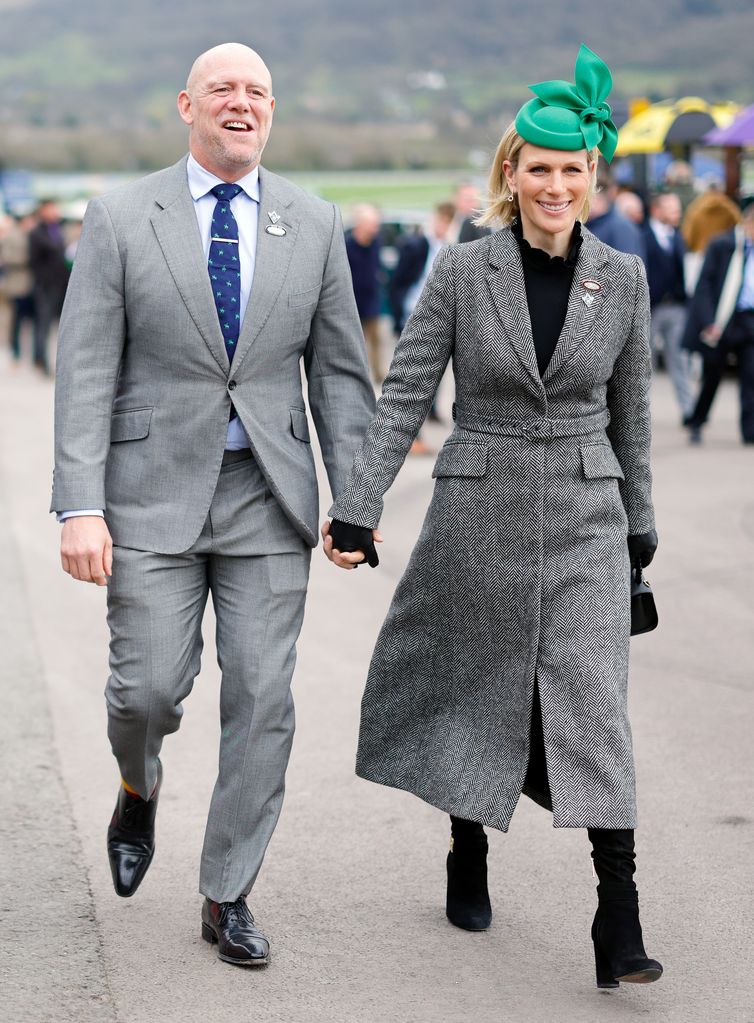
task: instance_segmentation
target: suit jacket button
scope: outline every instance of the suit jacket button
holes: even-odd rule
[[[235,390],[236,386],[236,382],[235,380],[231,380],[228,384],[228,390],[233,391],[231,390]]]

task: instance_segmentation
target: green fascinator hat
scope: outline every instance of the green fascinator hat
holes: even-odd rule
[[[611,162],[617,145],[618,133],[611,117],[612,111],[606,100],[612,86],[612,76],[605,62],[582,43],[575,64],[575,84],[560,80],[553,80],[529,86],[535,97],[522,106],[514,120],[517,133],[528,142],[546,148],[564,150],[599,149],[606,161]]]

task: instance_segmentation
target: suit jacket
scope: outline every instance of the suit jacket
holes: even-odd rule
[[[701,341],[699,336],[702,330],[713,323],[735,247],[735,234],[732,230],[711,241],[707,249],[703,265],[691,303],[683,339],[684,348],[706,355],[710,354],[710,348]],[[726,329],[718,346],[727,346],[731,340]]]
[[[649,302],[642,260],[607,247],[585,229],[562,332],[544,375],[538,371],[519,248],[510,228],[479,241],[449,246],[438,255],[427,283],[401,337],[373,420],[347,483],[330,513],[347,522],[375,528],[382,514],[382,501],[427,413],[450,359],[456,384],[456,426],[437,457],[435,490],[421,533],[378,640],[363,701],[357,772],[369,779],[408,790],[452,814],[506,829],[523,787],[529,748],[529,725],[535,677],[539,688],[555,827],[635,827],[634,771],[626,703],[630,623],[628,533],[643,533],[655,527],[651,497]],[[599,292],[585,290],[583,281],[599,282]]]
[[[54,295],[60,295],[61,299],[69,280],[69,270],[65,257],[65,243],[61,235],[59,239],[52,237],[46,224],[38,223],[29,234],[29,265],[36,285]]]
[[[103,507],[115,545],[172,554],[188,549],[200,534],[215,490],[224,452],[231,400],[249,436],[252,452],[273,494],[307,544],[317,544],[318,494],[300,367],[303,358],[310,405],[332,491],[338,493],[375,404],[346,258],[341,221],[336,208],[260,167],[260,206],[254,281],[232,366],[225,350],[183,159],[173,166],[89,203],[61,322],[58,351],[55,427],[57,449],[51,510]],[[274,210],[286,234],[277,237],[264,231]]]
[[[401,247],[398,262],[389,283],[388,294],[390,310],[393,317],[395,331],[399,334],[403,327],[405,320],[404,306],[407,293],[421,277],[425,267],[429,252],[429,240],[422,234],[409,236]]]
[[[617,209],[613,206],[603,214],[590,219],[587,226],[592,233],[604,243],[622,252],[638,255],[646,262],[646,245],[644,233],[640,227],[621,215]]]
[[[667,251],[659,243],[648,221],[644,229],[644,235],[646,246],[646,267],[651,305],[653,306],[665,300],[681,303],[686,303],[684,271],[684,247],[682,237],[678,230],[674,231],[671,250]]]

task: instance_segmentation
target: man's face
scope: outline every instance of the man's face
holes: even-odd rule
[[[42,204],[38,211],[38,216],[41,221],[46,224],[59,222],[60,218],[60,211],[56,203],[52,202]]]
[[[472,185],[459,186],[454,197],[454,204],[458,215],[467,218],[471,216],[475,213],[479,202],[479,196],[476,187]]]
[[[447,236],[452,222],[453,221],[443,214],[437,212],[433,214],[431,225],[431,232],[438,241],[442,242]]]
[[[207,170],[226,181],[234,181],[244,176],[258,164],[269,136],[275,104],[269,72],[263,62],[255,54],[222,54],[206,61],[188,87],[178,97],[179,112],[184,122],[190,126],[190,150],[195,159]]]
[[[677,195],[671,193],[661,196],[658,200],[656,205],[654,214],[659,221],[664,224],[671,227],[677,227],[680,223],[682,215],[682,209],[680,201]]]

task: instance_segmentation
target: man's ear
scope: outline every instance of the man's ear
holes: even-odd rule
[[[193,125],[193,115],[191,99],[190,95],[186,90],[182,90],[177,97],[177,105],[180,117],[188,125]]]

